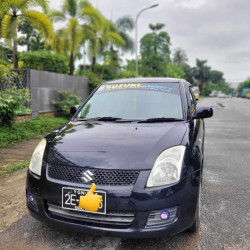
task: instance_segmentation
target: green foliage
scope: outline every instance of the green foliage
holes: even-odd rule
[[[121,47],[125,46],[125,42],[122,37],[121,37],[117,28],[115,24],[107,20],[100,14],[102,18],[101,26],[97,26],[95,25],[90,28],[89,37],[90,37],[89,42],[89,50],[92,61],[92,72],[95,72],[96,60],[97,55],[107,48],[108,46],[110,49],[110,61],[109,63],[113,69],[119,62],[119,58],[118,60],[117,52],[114,48],[114,46]]]
[[[52,104],[55,105],[57,112],[58,112],[67,117],[71,116],[70,115],[70,109],[72,106],[79,105],[82,103],[80,98],[75,90],[70,90],[66,91],[60,91],[58,92],[59,96],[60,97],[56,99],[51,101]]]
[[[92,72],[93,71],[87,70],[83,71],[78,71],[77,70],[76,75],[81,76],[88,78],[89,82],[89,84],[90,92],[91,92],[103,82],[104,81],[100,78],[99,78],[97,74]]]
[[[0,43],[0,64],[4,64],[4,65],[12,63],[10,62],[12,58],[12,50],[9,48],[5,46]],[[1,26],[0,28],[1,30]]]
[[[202,95],[204,95],[203,91],[203,87],[209,82],[210,78],[210,72],[211,68],[208,66],[207,65],[207,60],[202,60],[196,59],[196,67],[194,67],[193,72],[194,77]]]
[[[39,32],[28,22],[23,18],[22,18],[19,25],[18,30],[24,36],[19,37],[18,40],[18,44],[22,46],[27,46],[27,51],[34,51],[41,50],[45,49],[45,46],[44,41],[41,36]]]
[[[64,56],[54,53],[47,51],[34,51],[30,52],[26,52],[20,53],[20,59],[23,63],[23,68],[34,69],[47,71],[51,72],[62,73],[68,73],[69,69],[68,63]]]
[[[20,170],[29,166],[29,161],[20,161],[12,163],[11,163],[4,167],[5,168],[0,168],[0,178],[1,178],[7,175],[8,174],[12,173],[16,171]]]
[[[0,168],[0,178],[3,177],[8,174],[20,170],[29,166],[29,162],[31,161],[26,160],[28,161],[20,161],[8,164],[8,165],[3,168]]]
[[[131,78],[138,77],[138,76],[135,71],[125,70],[124,71],[120,71],[118,75],[118,78]]]
[[[238,92],[241,92],[243,88],[250,88],[250,78],[246,80],[247,81],[242,82],[238,85],[238,89],[237,87]]]
[[[166,73],[167,63],[168,63],[170,59],[169,54],[170,56],[170,48],[169,50],[170,42],[170,38],[167,32],[163,31],[159,31],[165,26],[162,24],[158,24],[154,25],[150,24],[150,28],[154,31],[152,33],[148,33],[142,38],[140,42],[141,46],[140,51],[141,49],[142,65],[142,72],[139,72],[144,76],[166,76],[167,71]]]
[[[13,165],[13,167],[10,172],[14,172],[21,169],[25,168],[29,166],[29,162],[31,161],[22,161],[20,162],[15,162]]]
[[[185,78],[190,84],[194,85],[194,82],[193,69],[190,65],[186,64],[185,64],[183,65],[182,66],[182,67],[185,73]]]
[[[28,89],[24,88],[20,89],[13,87],[14,88],[4,89],[0,91],[0,125],[3,126],[12,126],[14,122],[16,115],[24,109],[23,107],[24,103],[30,101],[30,94]]]
[[[50,14],[51,19],[56,22],[57,20],[65,23],[64,27],[56,31],[52,39],[51,43],[53,50],[66,56],[69,61],[70,69],[70,75],[73,75],[75,69],[74,64],[76,56],[79,52],[81,46],[87,39],[90,44],[97,42],[96,31],[103,30],[101,25],[104,19],[99,11],[92,6],[88,0],[84,0],[80,1],[76,0],[64,0],[60,11],[52,11]],[[93,53],[97,53],[98,48],[96,47],[90,52],[92,58]]]
[[[131,71],[135,71],[136,67],[136,62],[133,58],[133,60],[127,60],[126,70]],[[140,72],[144,71],[142,69],[142,61],[140,58],[138,61],[138,71]]]
[[[41,35],[45,38],[50,38],[53,33],[53,28],[51,23],[47,16],[41,12],[34,10],[29,9],[34,6],[38,6],[42,8],[45,13],[48,8],[48,2],[45,0],[27,0],[23,1],[17,0],[1,0],[0,5],[0,19],[1,21],[0,26],[1,30],[0,32],[2,37],[6,39],[9,43],[13,40],[13,60],[14,68],[18,68],[17,46],[18,32],[17,28],[18,28],[20,17],[24,18],[24,19],[38,30],[39,30]]]
[[[216,70],[211,70],[209,74],[210,75],[210,79],[213,83],[217,83],[224,82],[225,80],[223,76],[224,75],[223,72]]]
[[[134,42],[132,38],[128,35],[128,32],[132,32],[134,28],[134,19],[129,16],[124,16],[120,18],[115,22],[115,23],[117,27],[119,35],[120,35],[125,42],[125,46],[122,49],[123,51],[128,52],[128,51],[132,52],[134,48]]]
[[[1,88],[1,84],[5,83],[5,81],[6,81],[9,70],[9,67],[5,66],[7,65],[1,64],[0,65],[0,86]]]
[[[186,75],[184,70],[183,70],[182,66],[178,66],[178,65],[171,63],[167,65],[168,77],[178,78],[183,79],[185,79],[185,75]]]
[[[115,75],[110,66],[111,65],[104,65],[106,64],[102,65],[98,64],[96,66],[96,73],[99,77],[100,79],[107,80],[111,80],[115,78]]]
[[[186,53],[183,49],[179,48],[177,48],[174,50],[173,59],[173,63],[179,66],[184,66],[188,61],[188,59]]]
[[[21,123],[17,124],[14,124],[11,128],[5,127],[0,127],[0,147],[1,147],[18,142],[18,141],[30,139],[35,137],[35,136],[50,132],[52,130],[67,122],[67,119],[63,118],[55,117],[40,117],[35,119]]]
[[[221,91],[226,94],[232,93],[233,92],[233,88],[230,87],[225,81],[221,81],[217,83],[214,83],[210,81],[209,83],[204,86],[203,92],[204,96],[208,96],[211,92],[215,90],[217,91]]]

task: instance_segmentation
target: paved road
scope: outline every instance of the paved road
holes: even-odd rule
[[[151,249],[206,249],[210,250],[217,249],[250,249],[250,100],[236,99],[220,99],[213,98],[200,100],[198,105],[213,105],[215,113],[214,118],[207,120],[206,125],[205,158],[201,213],[201,229],[199,233],[193,234],[185,232],[175,236],[167,238],[146,240],[124,240],[116,238],[88,236],[86,235],[52,229],[35,220],[26,213],[24,209],[20,209],[21,213],[13,221],[13,223],[5,224],[0,227],[0,249],[112,249],[120,250],[127,249]],[[25,205],[23,192],[18,193],[13,186],[15,182],[13,178],[17,179],[20,190],[24,190],[25,178],[22,171],[6,179],[0,181],[0,190],[8,184],[10,188],[11,202],[17,202],[19,199],[19,206],[23,208]],[[9,214],[16,214],[10,207]],[[12,197],[14,193],[17,193],[16,198]]]

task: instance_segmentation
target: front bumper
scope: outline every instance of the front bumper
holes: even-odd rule
[[[79,185],[68,183],[64,183],[57,181],[49,181],[46,177],[40,178],[34,175],[28,171],[27,178],[27,195],[31,194],[34,200],[31,202],[27,200],[27,206],[32,216],[44,222],[67,229],[90,234],[113,236],[125,238],[142,238],[157,237],[175,234],[185,230],[192,225],[195,219],[197,199],[198,199],[200,176],[200,171],[196,171],[192,173],[175,185],[157,188],[148,188],[144,189],[142,183],[146,183],[149,171],[141,171],[141,172],[134,186],[118,187],[100,186],[96,189],[107,191],[107,211],[134,214],[133,220],[129,223],[122,224],[112,223],[107,224],[99,220],[92,221],[76,217],[71,215],[70,217],[63,214],[54,213],[51,209],[51,205],[60,210],[62,203],[62,187],[71,187],[79,188]],[[162,210],[176,208],[175,218],[169,223],[147,226],[148,219],[152,211]],[[81,185],[82,188],[89,188],[89,185]],[[46,176],[46,172],[45,174],[41,176]]]

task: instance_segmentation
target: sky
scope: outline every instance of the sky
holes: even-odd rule
[[[149,23],[163,23],[167,26],[163,29],[168,32],[171,38],[171,50],[179,47],[185,50],[189,59],[189,64],[194,66],[196,58],[208,61],[208,65],[214,69],[222,71],[226,80],[234,86],[250,77],[250,0],[90,0],[90,2],[102,12],[106,18],[116,21],[120,17],[128,15],[134,18],[140,10],[153,4],[160,4],[156,8],[148,10],[141,15],[138,22],[138,30],[139,40],[144,35],[150,31],[148,27]],[[50,0],[50,6],[53,8],[59,8],[63,0]],[[129,57],[133,58],[133,54]]]

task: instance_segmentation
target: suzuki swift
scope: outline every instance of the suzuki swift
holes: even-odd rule
[[[27,175],[27,206],[32,216],[44,222],[80,232],[132,238],[165,236],[178,233],[185,230],[197,231],[199,227],[200,203],[204,153],[204,137],[205,133],[204,118],[212,117],[214,111],[209,107],[197,107],[193,92],[190,84],[184,80],[169,78],[137,78],[108,82],[100,85],[81,107],[77,106],[71,108],[72,119],[66,124],[46,136],[37,146],[31,159]]]

